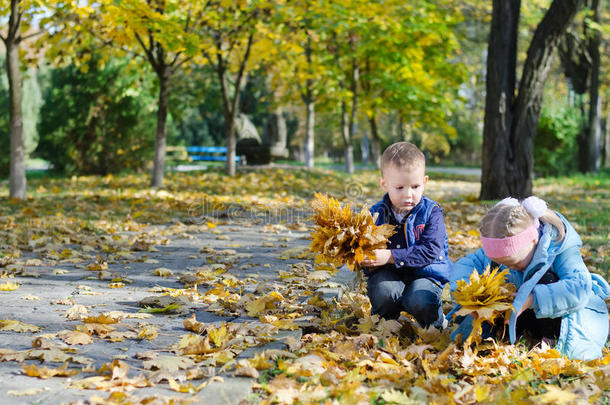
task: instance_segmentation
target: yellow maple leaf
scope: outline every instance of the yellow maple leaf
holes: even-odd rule
[[[178,343],[177,348],[181,354],[185,355],[196,354],[208,354],[217,350],[212,348],[209,342],[209,338],[204,338],[199,335],[190,334],[188,335],[184,335]]]
[[[512,295],[515,291],[515,284],[505,282],[506,275],[510,272],[506,269],[502,271],[497,268],[490,270],[489,265],[486,270],[481,274],[475,269],[471,274],[468,281],[462,280],[457,280],[457,287],[452,294],[455,302],[461,306],[454,316],[474,314],[473,318],[472,331],[464,343],[469,346],[472,343],[478,344],[481,340],[482,328],[482,323],[485,321],[492,323],[502,315],[507,315],[511,309],[513,300]]]
[[[265,370],[269,368],[273,367],[274,363],[269,360],[264,352],[259,352],[254,355],[254,357],[248,360],[252,366],[258,370]]]
[[[103,314],[101,314],[96,317],[92,316],[86,317],[82,320],[84,324],[85,323],[89,323],[108,324],[112,324],[117,323],[120,321],[119,320],[110,316]]]
[[[21,333],[26,332],[38,332],[43,329],[38,326],[21,322],[16,320],[0,320],[0,330],[8,331],[21,332]]]
[[[158,328],[156,325],[146,324],[147,325],[142,325],[137,337],[139,339],[153,340],[157,338],[158,334]]]
[[[266,309],[267,303],[265,299],[265,297],[260,297],[262,298],[259,298],[249,302],[245,307],[248,312],[248,316],[255,317]]]
[[[230,336],[225,325],[223,325],[219,328],[209,328],[207,332],[209,337],[212,342],[217,347],[223,347],[225,343],[229,340]]]

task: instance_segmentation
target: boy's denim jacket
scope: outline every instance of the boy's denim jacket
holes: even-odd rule
[[[443,284],[449,282],[452,265],[448,255],[448,240],[441,206],[436,202],[423,195],[419,204],[414,207],[400,223],[397,222],[391,208],[392,206],[388,194],[385,194],[382,200],[375,204],[370,210],[373,216],[378,215],[376,221],[377,225],[388,223],[394,225],[396,233],[390,237],[387,247],[391,252],[394,259],[394,264],[388,264],[384,266],[391,266],[400,271],[412,271],[415,278],[432,278]]]

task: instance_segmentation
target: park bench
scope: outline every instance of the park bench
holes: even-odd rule
[[[227,161],[227,148],[220,146],[188,146],[186,149],[190,161]],[[236,162],[240,162],[240,157],[236,155],[235,160]]]
[[[226,154],[227,148],[218,146],[168,146],[166,149],[166,159],[170,166],[171,166],[183,163],[198,161],[226,161]],[[241,161],[240,157],[236,156],[235,161],[239,162]]]

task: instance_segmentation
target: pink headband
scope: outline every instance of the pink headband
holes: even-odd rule
[[[490,238],[481,236],[481,239],[484,251],[487,256],[491,258],[499,258],[511,256],[525,247],[527,243],[535,239],[538,233],[539,222],[536,218],[529,228],[516,235],[504,238]]]

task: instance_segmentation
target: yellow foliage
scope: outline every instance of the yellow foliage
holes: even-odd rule
[[[377,249],[382,249],[386,247],[387,240],[394,232],[393,226],[388,224],[379,226],[375,225],[373,218],[366,206],[356,215],[349,204],[342,208],[337,200],[331,197],[316,193],[316,198],[311,205],[315,211],[314,220],[316,227],[312,236],[311,250],[319,253],[315,262],[322,262],[331,263],[337,266],[345,264],[352,270],[365,258],[375,259],[373,251]]]
[[[67,369],[69,362],[65,362],[64,364],[56,369],[52,369],[45,367],[38,368],[35,364],[28,365],[24,363],[23,366],[23,372],[27,375],[33,377],[37,377],[43,379],[47,379],[55,376],[59,376],[66,377],[75,375],[79,373],[79,371],[74,369],[71,370]]]
[[[225,325],[223,325],[219,328],[209,328],[207,332],[209,337],[211,341],[215,346],[220,348],[225,346],[224,345],[232,336],[229,334]]]
[[[0,320],[0,330],[5,331],[11,331],[23,333],[26,332],[38,332],[43,329],[38,326],[21,322],[16,320]]]
[[[85,323],[110,324],[114,324],[119,322],[119,319],[109,316],[105,314],[101,314],[96,317],[92,316],[86,317],[82,320],[84,324]]]
[[[7,282],[3,284],[0,284],[0,291],[11,291],[15,290],[19,288],[19,284],[10,282]]]
[[[493,323],[495,319],[504,314],[505,315],[511,310],[513,299],[512,295],[515,291],[515,284],[505,282],[505,278],[509,271],[507,270],[499,271],[499,268],[490,270],[489,266],[481,275],[475,269],[471,274],[468,282],[461,280],[457,280],[457,288],[452,294],[455,301],[462,308],[453,316],[468,315],[474,313],[473,328],[471,333],[465,342],[466,346],[473,342],[478,344],[481,340],[482,326],[483,321],[487,321]]]

